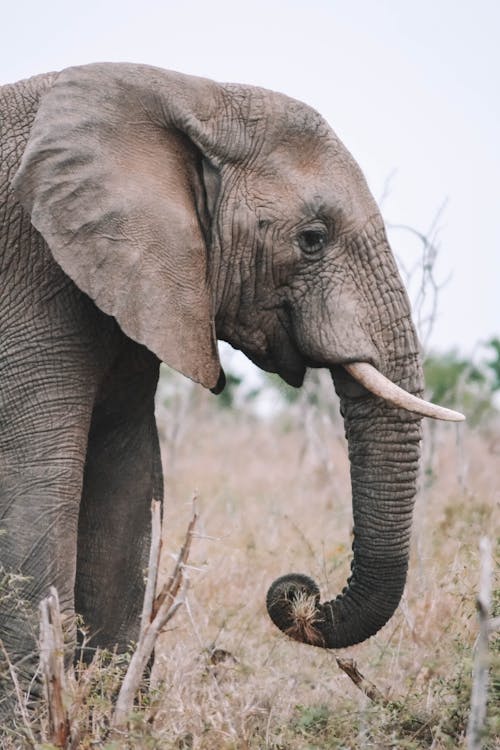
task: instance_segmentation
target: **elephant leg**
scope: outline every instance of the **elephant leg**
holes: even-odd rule
[[[121,352],[99,393],[93,413],[89,436],[78,530],[78,550],[75,595],[75,607],[89,631],[88,649],[83,656],[90,658],[95,647],[124,649],[137,636],[142,603],[150,534],[150,505],[152,497],[162,500],[163,492],[159,445],[154,413],[154,396],[158,378],[159,360],[146,349],[126,338]]]
[[[74,645],[74,585],[76,566],[78,516],[88,433],[91,418],[94,387],[90,373],[87,378],[75,379],[64,375],[65,364],[56,359],[42,371],[33,364],[19,377],[19,368],[5,381],[18,386],[2,392],[2,415],[6,419],[0,427],[0,638],[15,668],[22,687],[26,689],[34,673],[37,661],[36,642],[38,631],[38,604],[53,585],[57,587],[68,641]],[[12,684],[0,654],[0,717],[12,710]],[[32,693],[39,692],[36,683]]]

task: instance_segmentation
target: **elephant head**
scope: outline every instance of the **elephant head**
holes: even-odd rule
[[[389,619],[400,601],[406,576],[422,414],[453,419],[461,416],[420,400],[423,384],[418,345],[406,294],[387,241],[383,221],[357,164],[324,120],[310,107],[279,94],[247,86],[220,84],[144,66],[121,64],[100,64],[64,70],[43,96],[13,188],[62,269],[106,313],[115,317],[125,334],[146,346],[169,365],[216,392],[225,384],[217,353],[216,338],[227,340],[265,370],[279,373],[290,384],[300,387],[307,367],[328,367],[341,400],[351,464],[354,524],[352,572],[345,590],[335,600],[320,605],[317,586],[305,576],[286,576],[273,583],[267,596],[268,610],[274,622],[292,637],[321,646],[342,648],[371,636]]]

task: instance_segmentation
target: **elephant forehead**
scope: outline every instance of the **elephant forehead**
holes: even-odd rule
[[[260,204],[289,219],[300,221],[317,217],[337,220],[342,217],[350,221],[363,222],[378,210],[361,172],[352,158],[343,162],[312,153],[308,157],[303,154],[297,158],[291,149],[274,156],[259,173],[252,174],[246,182],[247,188]]]
[[[338,186],[344,186],[352,192],[369,193],[360,168],[352,155],[332,130],[326,126],[314,133],[307,129],[291,133],[287,129],[283,130],[271,149],[267,150],[252,161],[250,177],[260,180],[279,180],[296,187],[303,192],[311,192],[322,195],[326,201],[335,197]]]

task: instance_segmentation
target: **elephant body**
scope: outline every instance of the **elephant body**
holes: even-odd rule
[[[152,496],[162,498],[162,474],[154,411],[154,398],[160,361],[154,354],[125,335],[112,317],[100,311],[89,297],[80,291],[55,261],[47,245],[11,192],[10,184],[26,145],[40,97],[55,77],[45,76],[0,89],[1,131],[0,224],[9,229],[0,235],[0,528],[0,563],[4,569],[27,577],[21,595],[34,605],[55,585],[71,632],[75,608],[97,637],[91,644],[124,649],[137,632],[141,605]],[[34,662],[22,658],[35,649],[36,614],[32,621],[19,615],[18,603],[12,599],[0,605],[1,637],[8,652],[28,678]]]
[[[71,638],[76,611],[89,627],[92,645],[124,648],[137,632],[152,497],[162,497],[162,475],[153,407],[160,359],[217,394],[225,386],[216,341],[226,340],[264,369],[279,373],[288,383],[300,387],[307,367],[328,367],[341,401],[349,446],[353,492],[354,534],[352,574],[341,596],[322,605],[312,584],[317,611],[306,633],[294,627],[293,604],[306,579],[280,579],[267,597],[271,619],[291,636],[320,646],[337,647],[359,642],[377,631],[392,615],[405,585],[419,449],[420,419],[401,389],[418,395],[423,387],[418,344],[407,299],[377,207],[354,160],[317,112],[283,95],[250,86],[223,84],[145,66],[105,63],[69,69],[1,88],[0,385],[0,566],[23,577],[22,596],[35,606],[53,584],[58,590]],[[33,625],[9,596],[0,603],[0,632],[6,648],[27,679],[33,671]],[[396,400],[374,389],[356,374],[359,363],[398,391]]]

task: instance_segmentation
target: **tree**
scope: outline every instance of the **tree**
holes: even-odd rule
[[[487,415],[496,411],[494,403],[494,393],[500,390],[500,341],[497,337],[488,342],[487,347],[493,349],[494,355],[493,359],[475,362],[470,358],[460,355],[455,349],[445,353],[431,353],[424,362],[425,379],[428,392],[428,398],[432,401],[446,406],[464,411],[469,419],[473,424],[478,422]]]

